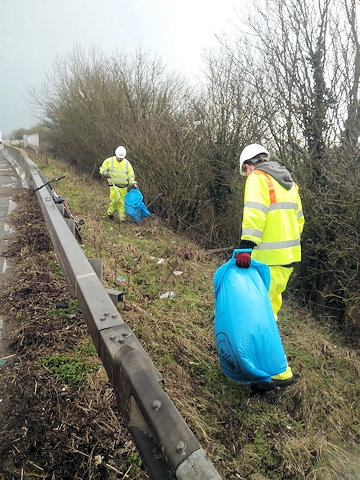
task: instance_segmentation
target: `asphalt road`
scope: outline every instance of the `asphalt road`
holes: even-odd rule
[[[9,215],[16,206],[16,204],[12,199],[14,191],[21,186],[21,182],[13,166],[3,155],[3,148],[1,145],[0,150],[0,288],[4,281],[6,273],[7,275],[11,267],[3,255],[4,250],[11,235],[13,233],[8,222]],[[9,327],[6,323],[6,319],[2,318],[0,314],[0,359],[5,356],[7,350],[6,331]]]

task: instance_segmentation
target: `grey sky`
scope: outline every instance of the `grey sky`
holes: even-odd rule
[[[5,135],[20,127],[29,128],[37,122],[30,114],[26,99],[28,85],[36,87],[45,79],[45,74],[51,71],[55,57],[70,54],[75,45],[86,48],[95,47],[110,55],[117,50],[130,54],[140,47],[152,55],[160,57],[170,70],[181,72],[189,76],[197,72],[202,64],[201,55],[205,49],[217,48],[215,35],[233,31],[234,27],[233,22],[246,0],[31,0],[0,0],[0,131]]]

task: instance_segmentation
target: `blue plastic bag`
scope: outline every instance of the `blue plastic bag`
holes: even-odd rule
[[[218,268],[214,275],[215,310],[214,327],[217,350],[222,371],[233,380],[244,383],[261,382],[271,382],[271,376],[284,372],[287,367],[287,361],[268,293],[270,281],[270,272],[268,266],[252,259],[249,269],[236,267],[235,253],[248,250],[234,250],[232,258],[225,264]]]
[[[141,190],[136,189],[132,189],[125,195],[125,211],[135,222],[140,223],[142,219],[150,215],[150,213],[143,201],[143,196],[140,191]]]

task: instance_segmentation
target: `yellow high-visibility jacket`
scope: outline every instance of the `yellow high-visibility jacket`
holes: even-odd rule
[[[130,162],[125,158],[120,162],[117,159],[115,155],[104,160],[99,170],[101,175],[106,171],[110,174],[110,178],[107,179],[110,186],[113,184],[121,188],[124,188],[135,183],[135,176],[133,168]]]
[[[290,174],[285,168],[280,166],[275,162],[267,162],[259,166],[247,177],[244,196],[244,209],[242,223],[242,231],[241,240],[255,243],[252,253],[252,258],[268,265],[280,265],[289,266],[301,260],[301,252],[300,239],[304,224],[304,218],[301,200],[298,190],[298,186],[293,182]],[[271,171],[270,164],[274,164],[276,173],[277,167],[287,174],[286,182],[279,183],[273,176],[263,170]]]

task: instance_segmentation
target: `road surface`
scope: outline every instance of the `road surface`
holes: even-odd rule
[[[3,285],[5,279],[5,275],[9,273],[10,265],[6,258],[3,254],[7,247],[7,243],[12,233],[13,233],[9,224],[9,215],[16,206],[16,204],[12,198],[17,188],[21,187],[21,182],[12,164],[7,160],[3,154],[3,146],[0,144],[0,285]],[[0,315],[0,369],[1,367],[1,359],[6,355],[7,351],[6,330],[9,330],[9,326],[6,321],[7,320]]]

